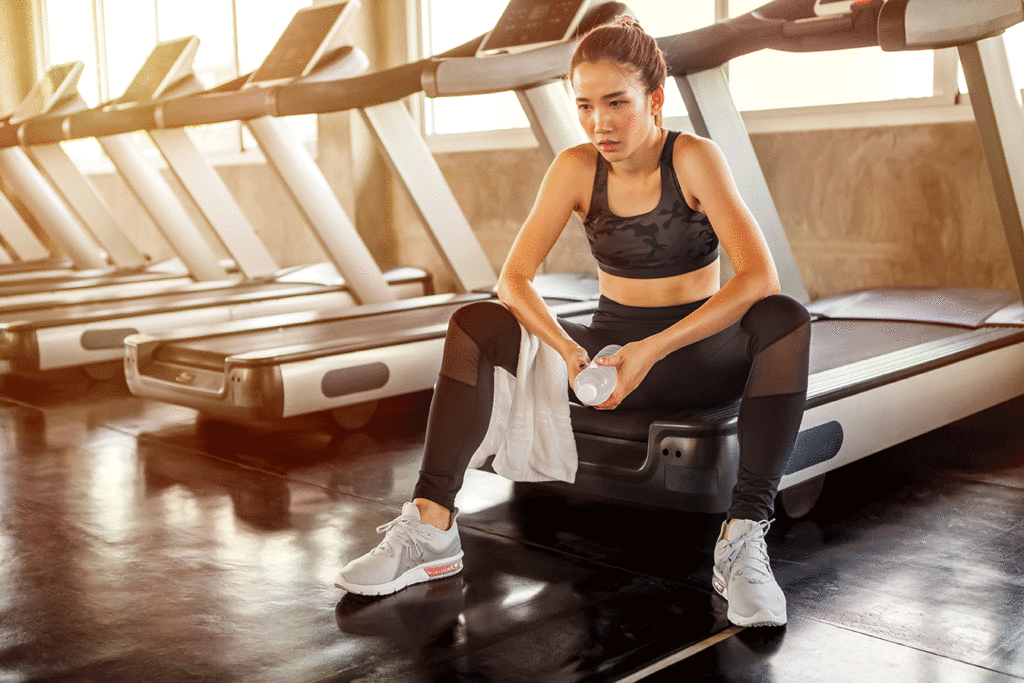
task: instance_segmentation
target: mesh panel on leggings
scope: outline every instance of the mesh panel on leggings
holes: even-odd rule
[[[445,348],[439,375],[476,387],[480,360],[480,349],[476,342],[457,324],[451,323],[449,327],[445,343]]]
[[[746,397],[770,396],[805,392],[807,387],[808,347],[809,323],[805,323],[795,330],[775,342],[756,355],[744,394]]]

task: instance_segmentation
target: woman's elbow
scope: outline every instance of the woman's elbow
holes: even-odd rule
[[[773,295],[781,294],[781,285],[778,277],[773,268],[770,272],[752,272],[744,279],[747,284],[745,290],[751,304]]]
[[[500,301],[511,309],[521,297],[521,291],[528,281],[504,270],[499,277],[495,291]]]
[[[782,293],[781,285],[777,277],[766,281],[763,287],[764,295],[760,298],[765,298],[769,296],[780,294]]]

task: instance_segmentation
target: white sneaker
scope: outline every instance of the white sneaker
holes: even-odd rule
[[[359,595],[384,595],[393,593],[410,585],[455,574],[463,569],[463,553],[455,519],[458,513],[457,508],[452,514],[451,526],[446,532],[421,521],[419,510],[412,502],[404,504],[401,516],[377,529],[378,533],[384,533],[385,537],[377,547],[361,557],[348,563],[340,572],[335,582],[337,587]]]
[[[728,618],[733,624],[748,627],[785,625],[787,621],[786,599],[771,570],[767,548],[764,538],[771,521],[734,520],[731,525],[724,523],[714,551],[713,588],[728,601]]]

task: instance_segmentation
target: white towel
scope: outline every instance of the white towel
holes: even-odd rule
[[[578,464],[578,456],[571,426],[568,396],[568,372],[563,359],[555,350],[521,326],[521,338],[519,360],[515,377],[501,367],[495,367],[494,397],[490,422],[483,441],[471,459],[469,468],[480,468],[490,455],[495,455],[492,467],[496,473],[514,481],[544,481],[557,480],[574,482]]]

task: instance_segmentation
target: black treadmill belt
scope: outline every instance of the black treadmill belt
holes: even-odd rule
[[[264,360],[271,361],[275,356],[314,353],[318,348],[326,350],[343,346],[374,346],[395,335],[409,336],[418,330],[425,334],[444,335],[449,319],[456,309],[466,303],[461,301],[444,305],[410,309],[391,314],[344,318],[266,329],[245,330],[235,333],[170,341],[161,345],[154,351],[153,358],[157,361],[218,371],[223,370],[225,361],[230,356],[263,352]]]
[[[219,372],[224,370],[226,358],[247,355],[245,361],[252,365],[265,365],[411,342],[416,340],[444,338],[451,315],[459,308],[473,301],[491,300],[487,294],[462,295],[458,300],[427,306],[412,306],[397,311],[360,316],[347,316],[326,320],[311,320],[270,328],[253,328],[227,333],[168,340],[155,348],[152,357],[155,361]],[[546,299],[556,314],[579,323],[593,312],[595,302],[557,299]]]
[[[72,292],[100,286],[118,285],[169,279],[182,279],[193,283],[187,272],[164,272],[145,271],[133,273],[117,273],[84,277],[59,275],[48,277],[17,279],[0,284],[0,292],[3,296],[24,295],[34,294],[40,292]]]
[[[882,321],[848,320],[826,320],[813,320],[811,331],[810,373],[812,374],[862,361],[913,346],[939,340],[961,333],[963,329],[944,325]]]
[[[120,319],[135,315],[153,315],[193,309],[243,303],[281,297],[311,294],[334,291],[342,292],[345,288],[340,286],[330,287],[299,283],[262,282],[236,284],[197,291],[174,291],[123,300],[98,301],[89,303],[66,305],[57,305],[50,307],[0,313],[0,323],[38,328],[62,326],[71,323],[84,323],[112,319]]]

